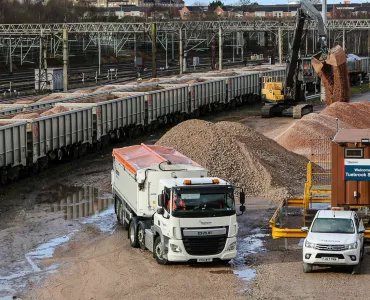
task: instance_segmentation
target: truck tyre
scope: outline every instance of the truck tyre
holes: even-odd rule
[[[161,238],[160,236],[157,236],[154,243],[154,252],[153,250],[154,256],[158,264],[165,265],[169,263],[167,259],[165,259],[163,255],[163,251],[162,247],[163,247],[162,243]]]
[[[130,244],[133,248],[137,248],[139,245],[138,240],[137,227],[135,222],[133,221],[131,221],[129,227],[129,234]]]
[[[138,243],[141,249],[145,250],[146,249],[145,244],[145,228],[143,224],[141,223],[140,222],[137,228],[137,233]]]
[[[313,268],[312,264],[303,263],[303,272],[306,273],[311,273]]]
[[[358,274],[362,273],[361,272],[361,264],[362,266],[361,261],[360,263],[354,266],[353,265],[352,273],[353,275]]]
[[[118,201],[117,206],[117,214],[116,212],[118,222],[122,225],[122,215],[121,213],[122,205],[121,201],[118,200],[117,203]]]
[[[115,210],[116,217],[117,215],[117,220],[120,221],[119,218],[119,213],[118,215],[119,210],[119,206],[120,202],[115,196],[114,206]]]

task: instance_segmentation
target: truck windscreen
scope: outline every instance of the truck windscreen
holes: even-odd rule
[[[235,204],[234,200],[233,189],[224,187],[215,189],[211,188],[188,188],[184,189],[174,188],[172,195],[172,214],[177,217],[202,217],[227,216],[235,214]]]

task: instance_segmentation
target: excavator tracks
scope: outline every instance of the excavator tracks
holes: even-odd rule
[[[264,118],[269,118],[281,116],[282,112],[282,110],[279,106],[278,104],[265,104],[261,109],[261,117]]]
[[[293,107],[293,118],[295,119],[299,119],[303,116],[305,115],[313,112],[313,106],[309,104],[300,104]]]

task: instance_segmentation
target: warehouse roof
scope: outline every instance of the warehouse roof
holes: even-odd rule
[[[201,167],[189,158],[180,153],[174,149],[169,147],[165,147],[153,145],[148,145],[142,144],[140,145],[136,145],[113,150],[113,156],[123,164],[131,173],[135,174],[138,170],[147,168],[165,162],[169,161],[173,164],[191,165],[197,167]]]
[[[360,143],[362,139],[369,139],[370,141],[370,129],[341,129],[335,136],[332,141],[339,143],[343,142],[344,143],[348,142],[349,143],[353,143],[357,142]]]

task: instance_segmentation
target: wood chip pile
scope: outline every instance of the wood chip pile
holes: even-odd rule
[[[19,100],[14,102],[14,104],[31,104],[36,102],[36,100],[34,99],[26,99],[22,100]]]
[[[189,157],[209,170],[211,176],[216,176],[224,179],[245,190],[248,196],[261,196],[273,201],[278,201],[287,196],[296,196],[302,193],[302,187],[305,181],[305,170],[307,159],[294,153],[290,152],[272,140],[250,128],[238,123],[228,122],[213,123],[199,120],[189,120],[178,125],[166,133],[157,143],[159,145],[172,147]]]
[[[148,92],[155,91],[163,89],[165,89],[165,87],[157,86],[150,86],[148,87],[135,87],[129,91],[132,92]]]
[[[359,102],[353,103],[335,102],[326,108],[320,113],[315,113],[309,114],[298,120],[284,132],[274,139],[288,150],[292,151],[310,158],[312,150],[312,144],[313,140],[324,139],[332,139],[335,135],[337,131],[337,123],[336,118],[339,119],[339,129],[364,128],[370,128],[370,102]]]
[[[51,94],[38,100],[37,102],[43,102],[50,101],[63,98],[67,98],[72,96],[76,96],[76,94],[72,93],[53,93],[55,94]]]

